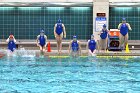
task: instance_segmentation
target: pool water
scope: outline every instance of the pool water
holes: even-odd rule
[[[87,58],[89,57],[81,58],[45,58],[25,57],[6,57],[0,60],[0,93],[140,93],[140,58],[121,59],[119,58]]]

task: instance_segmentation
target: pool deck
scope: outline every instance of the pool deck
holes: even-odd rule
[[[98,53],[97,51],[96,56],[140,56],[140,50],[132,50],[128,53],[127,53],[124,51],[118,51],[120,52],[115,51],[111,51],[103,52],[105,51],[99,52]],[[60,54],[58,54],[57,50],[52,50],[51,52],[47,52],[48,55],[53,56],[68,56],[69,55],[68,50],[62,50],[62,53]],[[82,50],[81,56],[88,56],[88,51],[86,50]]]
[[[39,49],[36,44],[36,41],[34,40],[17,40],[16,45],[17,43],[18,47],[22,46],[23,47],[26,49],[33,50],[38,50]],[[140,40],[129,40],[128,43],[130,51],[131,50],[140,50]],[[63,40],[62,43],[63,48],[62,46],[63,51],[64,50],[67,50],[69,45],[70,40]],[[56,46],[57,48],[56,41],[57,40],[47,40],[47,42],[50,42],[52,50],[56,50],[57,49]],[[7,43],[5,41],[7,40],[3,39],[1,41],[0,39],[1,43],[0,41],[1,49],[6,49],[7,45]],[[85,50],[86,48],[87,40],[79,40],[81,43],[82,50]]]
[[[126,53],[125,50],[121,51],[110,51],[104,52],[105,51],[100,52],[102,51],[97,51],[96,55],[99,56],[140,56],[140,40],[129,40],[129,45],[130,53]],[[69,44],[70,40],[63,40],[62,45],[63,45],[62,49],[62,53],[60,54],[58,54],[56,45],[56,41],[54,40],[47,40],[51,43],[51,47],[52,51],[50,52],[46,52],[47,55],[52,56],[69,56],[68,49]],[[27,50],[32,50],[37,52],[35,53],[39,53],[39,49],[36,45],[36,44],[35,40],[17,40],[18,47],[22,46],[23,47]],[[87,40],[79,40],[81,43],[82,51],[81,56],[88,56],[88,51],[86,50],[86,46]],[[6,50],[7,44],[5,41],[6,40],[0,40],[3,42],[0,42],[1,47],[1,51]],[[132,47],[133,45],[133,49]]]

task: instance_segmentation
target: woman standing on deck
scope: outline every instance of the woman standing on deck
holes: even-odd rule
[[[126,23],[126,18],[122,18],[122,24],[121,22],[118,26],[119,31],[120,29],[119,43],[120,41],[119,47],[124,49],[125,48],[127,43],[128,43],[128,30],[132,31],[130,30],[132,30],[130,24],[128,23]],[[123,45],[124,43],[124,47]]]
[[[60,54],[61,53],[62,45],[62,39],[63,37],[66,38],[66,33],[64,24],[61,22],[61,19],[58,19],[58,22],[55,24],[54,29],[54,35],[56,39],[57,43],[58,53]]]
[[[106,29],[106,25],[104,23],[103,28],[100,32],[100,50],[105,50],[105,52],[107,48],[107,44],[108,34],[108,30]]]

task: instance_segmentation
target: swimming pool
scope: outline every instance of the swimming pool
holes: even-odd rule
[[[140,93],[140,58],[135,58],[127,59],[123,60],[118,58],[99,58],[101,59],[94,58],[90,58],[86,57],[82,58],[49,58],[45,58],[25,57],[6,57],[0,60],[0,93]]]

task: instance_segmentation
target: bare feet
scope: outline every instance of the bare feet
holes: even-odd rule
[[[61,53],[60,49],[58,52],[58,55],[62,54]]]

